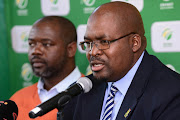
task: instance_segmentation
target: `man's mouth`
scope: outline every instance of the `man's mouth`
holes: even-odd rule
[[[44,66],[45,62],[43,60],[39,59],[32,59],[31,64],[32,62],[32,67],[36,68],[40,68]]]
[[[35,62],[31,65],[35,68],[40,68],[44,66],[44,63],[40,62]]]
[[[105,65],[102,63],[91,63],[91,67],[92,71],[96,72],[102,70],[103,69]]]

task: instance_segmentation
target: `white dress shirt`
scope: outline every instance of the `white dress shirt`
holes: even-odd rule
[[[115,103],[113,109],[111,120],[115,120],[117,116],[119,110],[125,95],[126,95],[126,93],[130,85],[137,70],[141,62],[144,55],[144,51],[136,63],[129,71],[124,77],[119,80],[115,82],[114,81],[114,86],[118,88],[119,91],[115,94],[114,103]],[[104,112],[105,108],[106,101],[110,91],[110,89],[112,82],[108,82],[108,87],[106,89],[103,103],[100,119],[101,120]]]
[[[44,84],[42,80],[40,79],[39,79],[37,87],[38,87],[38,91],[39,97],[42,103],[43,102],[44,102],[48,100],[59,93],[67,89],[69,86],[70,85],[76,81],[81,77],[81,74],[77,66],[69,75],[56,85],[53,87],[48,91],[45,89],[44,88]]]

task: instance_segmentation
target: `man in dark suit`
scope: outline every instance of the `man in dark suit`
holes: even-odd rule
[[[88,19],[87,28],[83,42],[80,43],[83,50],[85,49],[93,74],[89,76],[93,83],[93,87],[91,91],[87,93],[79,95],[77,98],[77,102],[74,114],[74,120],[150,120],[180,120],[180,75],[168,68],[158,60],[155,56],[149,55],[146,49],[146,45],[147,45],[143,23],[140,13],[135,7],[127,3],[121,2],[111,2],[102,5],[95,10]],[[113,89],[117,91],[113,93]],[[115,94],[115,96],[111,95]]]

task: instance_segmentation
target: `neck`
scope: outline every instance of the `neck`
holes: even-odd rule
[[[57,74],[55,74],[57,75],[49,78],[42,78],[44,82],[44,89],[49,90],[64,79],[75,69],[75,64],[73,67],[73,64],[70,68],[66,67],[67,68],[63,68],[63,70],[62,70]]]

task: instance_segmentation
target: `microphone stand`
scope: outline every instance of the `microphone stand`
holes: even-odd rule
[[[63,120],[64,116],[64,113],[63,115],[65,105],[68,103],[71,98],[71,96],[70,95],[66,95],[62,97],[58,100],[58,105],[57,110],[58,108],[57,116],[57,120]]]
[[[57,116],[57,120],[63,120],[64,115],[63,114],[64,107],[60,107],[62,108],[58,108]]]

